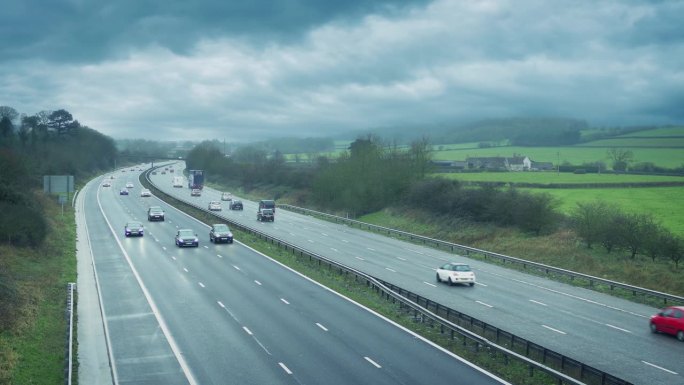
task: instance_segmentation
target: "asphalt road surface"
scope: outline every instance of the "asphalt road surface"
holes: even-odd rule
[[[648,326],[649,319],[658,309],[588,290],[421,246],[280,209],[276,211],[275,222],[256,222],[256,203],[240,198],[245,206],[243,211],[229,211],[225,201],[220,215],[284,240],[395,284],[582,362],[637,384],[684,384],[684,345],[671,336],[650,333]],[[478,282],[474,287],[460,286],[451,287],[436,282],[434,269],[448,261],[468,262],[476,273]],[[201,197],[191,197],[188,187],[173,188],[171,182],[172,174],[150,176],[156,186],[177,198],[207,208],[209,200],[220,200],[221,192],[205,187]],[[185,164],[177,163],[174,175],[180,175]]]
[[[208,227],[152,197],[140,197],[139,172],[116,172],[111,187],[102,187],[100,178],[87,185],[81,193],[82,209],[102,304],[102,314],[108,337],[112,364],[113,382],[121,384],[397,384],[432,384],[442,382],[469,384],[499,384],[504,382],[357,304],[328,290],[240,243],[215,245],[208,241]],[[178,228],[191,228],[199,235],[199,248],[177,248],[174,244],[174,236]],[[146,229],[143,237],[124,237],[124,223],[132,220],[142,221]],[[167,213],[165,222],[147,222],[146,210],[149,205],[161,205]],[[118,195],[128,180],[134,184],[128,196]],[[86,372],[81,378],[95,378]]]

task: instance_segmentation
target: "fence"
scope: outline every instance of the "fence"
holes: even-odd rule
[[[75,311],[74,307],[75,303],[74,294],[75,283],[67,283],[67,300],[65,316],[67,323],[65,350],[65,385],[72,385],[73,375],[73,356],[74,324],[73,320]]]
[[[356,280],[360,280],[373,289],[383,298],[414,312],[414,317],[421,322],[439,325],[441,334],[447,333],[451,339],[461,338],[464,345],[470,344],[477,349],[488,349],[506,361],[515,359],[528,367],[530,377],[536,370],[547,374],[556,380],[558,384],[571,384],[630,385],[629,382],[551,350],[493,326],[463,313],[442,305],[404,289],[322,256],[219,215],[193,203],[182,201],[158,189],[149,179],[146,172],[143,183],[152,190],[182,205],[196,209],[229,223],[235,228],[248,233],[290,252],[295,255],[317,261],[320,266],[326,265],[330,269],[336,269],[342,274],[352,275]]]

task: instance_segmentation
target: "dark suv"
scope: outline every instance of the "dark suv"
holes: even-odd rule
[[[243,210],[243,206],[242,201],[233,199],[229,204],[229,209],[232,210]]]
[[[150,206],[148,210],[148,221],[164,221],[165,219],[164,212],[161,207],[157,206]]]
[[[273,200],[260,200],[259,203],[258,210],[265,209],[271,209],[274,214],[276,209],[275,201]]]
[[[218,243],[223,242],[229,243],[233,243],[233,235],[229,228],[226,224],[213,224],[210,229],[209,236],[210,242]]]

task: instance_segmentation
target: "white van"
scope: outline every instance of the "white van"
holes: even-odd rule
[[[179,176],[174,176],[173,179],[173,187],[182,188],[183,186],[183,177]]]

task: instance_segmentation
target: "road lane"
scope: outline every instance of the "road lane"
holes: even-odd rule
[[[656,380],[664,384],[676,384],[684,382],[684,360],[679,359],[684,353],[684,344],[662,335],[652,335],[648,330],[648,316],[655,313],[658,309],[516,271],[356,229],[279,209],[274,223],[258,223],[250,214],[256,213],[256,203],[242,199],[246,213],[228,211],[224,210],[221,215],[293,243],[299,246],[401,286],[407,289],[478,318],[573,358],[637,383]],[[435,285],[433,269],[451,259],[469,263],[478,275],[479,284],[472,288]],[[220,199],[220,192],[206,187],[202,196],[190,199],[188,190],[164,188],[163,179],[158,175],[151,178],[161,187],[178,198],[204,206],[210,200]],[[676,375],[649,367],[643,361],[655,363],[676,373]],[[543,325],[562,331],[567,334],[556,333]],[[629,352],[616,356],[615,351]],[[547,304],[543,307],[531,300]]]
[[[110,263],[117,272],[106,272],[102,286],[107,323],[113,326],[114,350],[119,376],[129,383],[175,383],[164,377],[174,374],[177,382],[191,382],[193,377],[200,384],[325,383],[433,383],[455,373],[473,383],[491,384],[500,382],[412,334],[242,245],[213,245],[208,242],[208,228],[152,198],[140,198],[137,183],[130,196],[118,196],[118,185],[126,183],[121,179],[113,188],[100,190],[103,214],[115,230],[109,232],[103,218],[98,219],[93,207],[85,209],[93,216],[88,224],[93,236],[92,243],[102,250],[96,257],[98,270],[106,270]],[[172,237],[178,227],[195,229],[200,238],[200,248],[175,248]],[[146,234],[142,237],[123,237],[123,223],[134,218],[144,221]],[[176,344],[191,373],[182,374],[182,365],[176,361],[171,370],[151,366],[142,374],[146,365],[158,363],[173,364],[172,344]],[[167,222],[145,222],[146,207],[152,204],[165,206]],[[133,269],[122,263],[122,253],[128,256],[151,298],[148,302],[132,282]],[[148,323],[161,318],[169,331],[166,335],[159,327],[139,327],[139,323]],[[118,297],[118,289],[132,292]],[[380,364],[381,368],[372,365],[365,356]],[[124,249],[117,251],[116,236]],[[153,308],[157,309],[160,317],[155,318]],[[154,351],[154,346],[162,347],[162,351]],[[325,325],[326,331],[315,324]]]

